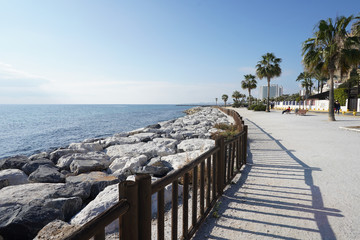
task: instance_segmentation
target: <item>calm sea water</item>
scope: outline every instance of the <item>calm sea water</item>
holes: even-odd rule
[[[106,137],[120,132],[129,131],[162,121],[168,120],[184,116],[183,110],[190,108],[185,106],[165,105],[0,105],[0,158],[16,155],[29,155],[54,148],[65,146],[73,142],[79,142],[87,138]]]

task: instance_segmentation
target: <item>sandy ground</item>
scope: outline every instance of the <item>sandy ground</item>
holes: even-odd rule
[[[249,128],[249,142],[248,163],[234,184],[229,187],[221,199],[221,203],[218,211],[220,218],[209,217],[196,234],[194,239],[360,239],[360,132],[345,130],[340,127],[346,126],[360,126],[360,117],[344,116],[336,116],[337,122],[329,122],[326,114],[317,114],[309,112],[306,116],[297,116],[293,114],[281,114],[281,111],[265,112],[255,112],[244,109],[237,109]]]

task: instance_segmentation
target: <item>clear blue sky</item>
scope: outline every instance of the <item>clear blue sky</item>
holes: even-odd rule
[[[112,0],[96,1],[84,0],[34,1],[0,0],[0,103],[112,103],[117,104],[142,103],[187,103],[214,102],[215,97],[221,98],[222,93],[230,96],[235,89],[247,94],[240,86],[245,74],[254,73],[255,66],[263,54],[272,52],[283,60],[281,66],[283,73],[280,77],[271,81],[284,87],[284,93],[295,93],[300,90],[299,83],[294,80],[303,69],[301,63],[301,43],[312,35],[313,29],[320,19],[333,18],[341,15],[360,14],[360,0],[327,1],[263,0],[244,1],[236,0],[188,0],[118,1]],[[266,84],[266,80],[258,80],[258,86]],[[256,89],[253,95],[257,96]]]

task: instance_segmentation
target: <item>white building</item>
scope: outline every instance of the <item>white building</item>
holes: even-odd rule
[[[276,84],[271,84],[270,87],[270,98],[274,98],[283,95],[283,87]],[[260,86],[259,95],[259,99],[266,99],[267,97],[267,86]]]

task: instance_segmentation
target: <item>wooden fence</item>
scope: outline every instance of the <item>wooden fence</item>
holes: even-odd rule
[[[119,219],[119,236],[121,240],[135,240],[140,239],[149,240],[152,236],[152,195],[157,194],[156,234],[158,240],[167,239],[190,239],[194,234],[214,206],[217,200],[223,193],[224,188],[228,185],[246,162],[247,142],[247,127],[238,113],[232,110],[219,108],[224,112],[234,118],[236,126],[242,131],[233,138],[225,141],[224,138],[216,139],[215,147],[204,153],[200,156],[183,167],[152,183],[150,175],[144,174],[136,175],[135,181],[124,181],[119,184],[119,203],[110,208],[84,225],[71,235],[67,240],[82,239],[88,239],[94,236],[95,240],[105,239],[105,227],[116,219]],[[166,211],[171,206],[165,206],[164,188],[171,184],[172,193],[171,210],[171,222],[165,222],[165,217]],[[171,224],[171,230],[168,237],[165,233],[165,224]],[[179,185],[181,185],[183,192],[182,197],[179,198]],[[181,217],[178,211],[181,211]]]

